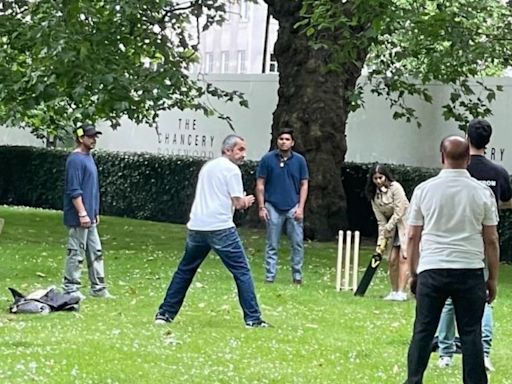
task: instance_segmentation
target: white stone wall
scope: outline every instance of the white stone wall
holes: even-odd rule
[[[423,127],[418,129],[415,124],[392,119],[392,112],[384,99],[366,92],[365,107],[350,115],[346,132],[348,145],[347,161],[370,162],[376,161],[417,166],[435,167],[439,165],[439,144],[442,138],[453,133],[462,134],[455,123],[443,121],[440,105],[447,99],[450,92],[448,87],[433,85],[431,89],[434,99],[434,103],[428,104],[412,98],[410,104],[417,109]],[[99,124],[105,133],[98,141],[98,148],[106,150],[144,152],[196,156],[208,158],[219,156],[222,138],[232,132],[226,122],[217,118],[207,118],[201,113],[186,111],[168,111],[161,114],[158,130],[144,126],[138,126],[125,118],[117,131],[112,131],[107,124]],[[224,89],[236,89],[244,92],[249,102],[248,110],[234,103],[225,104],[210,98],[208,102],[222,113],[231,116],[236,133],[244,137],[248,145],[248,159],[257,160],[269,149],[272,116],[277,104],[278,75],[213,75],[206,78]],[[512,136],[510,112],[512,108],[512,78],[486,79],[488,84],[503,84],[504,92],[497,93],[497,100],[492,104],[493,116],[488,118],[495,130],[486,156],[512,170]],[[0,128],[0,144],[43,145],[27,132],[9,128]]]

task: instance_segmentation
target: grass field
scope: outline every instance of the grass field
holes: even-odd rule
[[[25,292],[52,285],[60,285],[65,253],[66,232],[58,212],[22,208],[0,207],[0,215],[6,222],[0,241],[0,383],[244,383],[402,383],[405,378],[407,351],[414,313],[414,302],[386,302],[381,299],[389,291],[384,267],[379,271],[365,298],[355,298],[349,293],[338,293],[334,290],[336,247],[334,243],[307,243],[304,286],[292,286],[286,248],[276,283],[272,285],[263,284],[263,261],[264,235],[261,231],[241,230],[252,267],[258,296],[264,318],[275,326],[269,329],[248,329],[244,327],[233,280],[216,256],[211,255],[203,265],[193,283],[181,312],[172,325],[161,327],[153,326],[153,317],[183,250],[185,235],[185,226],[104,217],[100,226],[110,291],[118,298],[111,300],[87,298],[78,313],[58,313],[47,315],[8,315],[8,306],[12,300],[6,287],[13,287]],[[502,266],[498,298],[495,305],[495,335],[492,358],[496,371],[491,378],[492,383],[512,383],[510,376],[512,321],[511,266]],[[460,355],[456,357],[454,368],[441,369],[436,366],[437,355],[433,355],[424,383],[461,383]],[[362,249],[362,264],[366,265],[370,252],[370,247]]]

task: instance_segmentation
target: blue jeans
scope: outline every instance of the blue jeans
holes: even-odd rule
[[[453,301],[462,347],[463,373],[463,384],[486,384],[488,381],[484,365],[484,357],[481,338],[481,322],[486,300],[486,289],[483,269],[435,269],[422,271],[418,276],[416,295],[416,314],[413,335],[408,353],[408,373],[407,384],[423,384],[423,376],[431,354],[432,341],[434,337],[445,302],[450,296]]]
[[[269,203],[264,203],[269,216],[267,223],[267,232],[265,256],[266,281],[273,281],[276,277],[279,241],[283,226],[286,225],[286,231],[291,247],[291,256],[292,278],[296,280],[302,279],[302,268],[304,260],[303,231],[303,220],[298,221],[293,218],[297,206],[286,212],[279,212]]]
[[[438,328],[438,334],[439,356],[447,356],[451,357],[455,352],[456,349],[454,340],[455,336],[455,317],[453,305],[451,298],[448,298],[442,312]],[[482,320],[482,343],[485,356],[489,356],[492,344],[493,330],[493,315],[492,306],[486,303]]]
[[[233,275],[238,291],[239,301],[243,311],[245,322],[261,320],[261,316],[256,296],[250,269],[242,244],[235,227],[226,229],[214,231],[195,231],[189,230],[184,254],[172,279],[168,288],[163,302],[159,308],[159,313],[168,315],[172,320],[177,315],[182,305],[188,289],[199,267],[212,248],[217,253],[226,267]]]

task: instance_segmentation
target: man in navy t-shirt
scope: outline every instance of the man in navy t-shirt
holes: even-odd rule
[[[66,162],[65,175],[65,187],[63,205],[64,221],[69,233],[67,246],[68,250],[65,266],[63,288],[64,292],[78,296],[82,301],[85,297],[80,291],[81,285],[81,268],[83,261],[87,260],[88,274],[91,286],[90,294],[94,297],[112,298],[106,288],[102,248],[97,229],[99,222],[99,207],[100,199],[98,173],[95,162],[90,151],[95,148],[97,137],[102,133],[90,124],[83,124],[74,131],[76,146],[75,150],[69,154]]]
[[[304,208],[308,192],[308,181],[309,177],[307,163],[303,156],[292,150],[294,143],[293,129],[284,128],[279,131],[277,139],[277,149],[270,152],[263,156],[259,164],[257,175],[256,195],[259,208],[259,217],[266,222],[267,232],[265,256],[266,282],[271,283],[275,280],[277,269],[277,253],[279,245],[279,240],[283,225],[287,225],[285,229],[291,245],[292,282],[296,284],[302,284],[302,269],[304,258],[303,235],[303,226]]]

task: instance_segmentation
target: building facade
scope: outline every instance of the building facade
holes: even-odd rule
[[[227,21],[221,26],[213,26],[206,31],[201,33],[199,48],[201,63],[194,68],[194,72],[208,74],[228,73],[232,74],[237,73],[241,74],[272,73],[277,73],[277,64],[272,53],[274,44],[277,38],[278,23],[275,19],[270,18],[267,37],[266,35],[267,5],[261,0],[255,3],[244,0],[226,0]],[[265,44],[267,48],[264,61]]]

